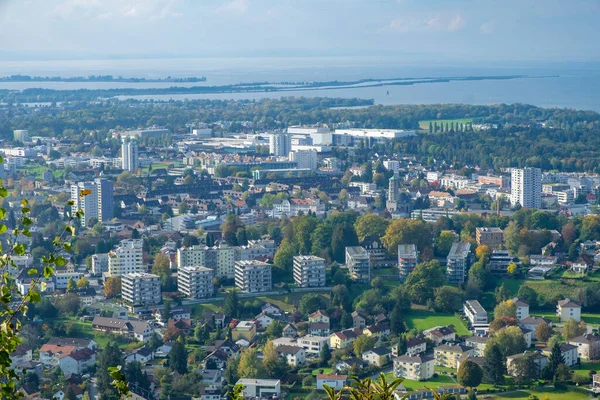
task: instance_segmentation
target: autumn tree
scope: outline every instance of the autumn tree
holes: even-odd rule
[[[109,277],[105,282],[104,289],[104,293],[106,298],[111,299],[109,298],[114,298],[120,295],[121,293],[121,278],[119,277]]]
[[[511,299],[503,301],[494,308],[494,318],[499,319],[503,317],[516,318],[516,306],[515,302]]]
[[[415,244],[421,253],[426,247],[431,247],[432,237],[432,233],[430,225],[421,220],[417,220],[400,218],[392,221],[387,228],[385,234],[381,239],[383,244],[390,254],[397,254],[399,244]]]
[[[425,304],[428,300],[432,300],[434,296],[434,290],[445,283],[445,276],[442,268],[438,261],[432,261],[418,264],[408,276],[405,283],[406,290],[408,295],[412,301],[418,304]]]
[[[88,288],[90,284],[89,280],[82,276],[77,282],[76,284],[78,289],[84,289]]]
[[[239,362],[238,366],[237,373],[240,378],[261,378],[265,377],[265,372],[264,368],[262,364],[258,358],[258,352],[256,348],[248,348],[242,352]]]
[[[363,240],[366,236],[374,236],[378,238],[384,236],[389,225],[390,221],[378,215],[373,213],[369,213],[362,216],[357,219],[354,225],[355,230],[359,240]]]
[[[562,335],[565,340],[569,340],[575,337],[582,335],[587,331],[585,325],[579,323],[574,319],[571,318],[566,322],[563,325],[562,331]]]
[[[539,323],[535,330],[535,335],[537,340],[541,342],[547,342],[553,334],[553,329],[549,325],[544,323]]]

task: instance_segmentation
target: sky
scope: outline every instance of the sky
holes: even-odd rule
[[[217,0],[0,0],[0,59],[65,59],[171,57],[326,56],[403,56],[409,59],[425,60],[586,61],[600,61],[600,0]]]

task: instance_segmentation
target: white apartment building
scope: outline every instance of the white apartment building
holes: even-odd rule
[[[370,257],[367,250],[360,246],[353,246],[345,248],[345,255],[346,265],[349,271],[351,278],[359,282],[367,283],[370,282]]]
[[[296,150],[289,153],[289,161],[297,162],[297,168],[304,169],[317,170],[317,151],[313,150]]]
[[[471,244],[467,242],[459,242],[453,244],[447,258],[446,275],[449,283],[456,284],[464,283],[469,265]]]
[[[71,186],[71,199],[74,203],[74,210],[84,210],[84,215],[81,222],[83,226],[90,227],[86,222],[93,218],[99,221],[108,221],[112,219],[114,214],[114,205],[113,182],[104,178],[99,178],[92,182],[80,182]]]
[[[53,278],[55,282],[55,288],[59,290],[63,290],[67,289],[68,285],[69,279],[73,279],[75,283],[82,277],[83,277],[83,273],[77,272],[56,272]]]
[[[106,272],[108,272],[108,254],[96,254],[92,255],[92,274],[95,275],[101,275]]]
[[[293,274],[295,283],[300,287],[316,287],[325,286],[326,282],[325,260],[322,258],[314,256],[308,256],[300,255],[293,257]]]
[[[385,160],[383,163],[384,167],[389,171],[391,171],[395,173],[396,174],[398,173],[400,168],[400,164],[399,161],[393,160]]]
[[[15,130],[14,129],[13,134],[14,141],[23,142],[21,143],[26,143],[30,141],[29,131],[27,130]]]
[[[160,304],[162,302],[161,285],[161,278],[157,275],[137,272],[139,273],[122,274],[122,284],[121,291],[122,299],[133,307],[140,306],[144,306]]]
[[[129,137],[124,137],[122,145],[122,158],[121,156],[122,164],[122,169],[126,171],[132,172],[137,170],[139,165],[138,154],[138,146],[137,142]]]
[[[468,300],[464,302],[463,310],[465,315],[471,324],[471,325],[484,324],[488,324],[488,315],[486,311],[477,300]]]
[[[541,194],[542,190],[541,179],[541,170],[538,168],[525,168],[523,169],[513,169],[511,172],[511,205],[514,206],[519,204],[524,208],[541,208]]]
[[[434,373],[434,358],[429,356],[421,356],[417,355],[413,356],[409,355],[403,355],[393,359],[393,368],[394,376],[398,378],[402,378],[416,381],[420,381],[430,379]]]
[[[236,262],[235,263],[235,283],[237,288],[248,293],[255,293],[264,292],[272,290],[272,268],[270,264],[255,260],[241,260]]]
[[[237,381],[236,385],[242,385],[244,398],[266,399],[269,398],[279,398],[281,394],[281,389],[280,380],[276,379],[241,379]]]
[[[326,342],[327,344],[329,340],[328,337],[311,335],[307,335],[297,339],[297,344],[304,349],[307,354],[314,356],[319,356],[320,352]]]
[[[269,140],[270,150],[270,154],[277,156],[288,156],[291,150],[291,135],[287,134],[272,134]]]
[[[127,240],[122,240],[117,248],[109,252],[108,257],[108,276],[120,276],[133,273],[144,272],[144,268],[142,255],[143,251],[143,239],[131,239]]]
[[[207,247],[198,245],[189,247],[184,247],[177,250],[177,262],[178,268],[189,266],[201,266],[209,268],[214,271],[215,276],[219,277],[234,278],[235,274],[236,247],[231,247],[225,244],[221,244],[217,247]]]
[[[212,269],[200,266],[186,266],[178,269],[178,290],[183,293],[188,297],[193,299],[208,298],[213,297],[214,293],[214,286],[213,279],[214,273]]]
[[[399,244],[398,247],[398,262],[399,274],[401,282],[405,282],[405,281],[409,274],[413,271],[416,266],[418,262],[418,250],[414,244]]]

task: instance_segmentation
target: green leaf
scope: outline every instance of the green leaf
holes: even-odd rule
[[[31,291],[30,293],[30,297],[31,301],[35,303],[41,301],[41,294],[36,291]]]
[[[67,205],[72,206],[74,206],[75,202],[73,200],[69,200],[68,202],[67,200]]]
[[[20,243],[14,246],[14,250],[15,254],[20,255],[24,255],[26,252],[26,250],[23,244]]]
[[[6,216],[6,209],[4,208],[0,208],[0,219],[4,219]]]
[[[25,207],[21,209],[22,213],[25,214],[30,212],[31,211],[30,208]]]
[[[27,237],[31,237],[31,233],[29,229],[24,229],[22,232],[23,235]]]
[[[44,270],[43,273],[45,278],[48,279],[52,277],[54,273],[54,269],[48,266],[44,266]]]
[[[7,226],[3,224],[0,224],[0,234],[2,234],[6,232],[7,230]]]
[[[28,275],[35,275],[39,272],[34,268],[32,268],[28,270]]]
[[[31,219],[27,217],[24,217],[22,221],[22,224],[25,226],[30,226],[32,223]]]
[[[70,225],[67,225],[66,230],[70,232],[72,236],[75,236],[75,227]]]
[[[56,258],[55,263],[56,266],[61,267],[65,265],[66,264],[65,259],[61,256],[60,256]]]
[[[0,197],[3,197],[4,198],[8,196],[8,190],[6,188],[2,187],[0,187]]]
[[[66,251],[72,251],[72,247],[70,243],[64,243],[63,246]]]

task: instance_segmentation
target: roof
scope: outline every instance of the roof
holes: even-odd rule
[[[514,299],[513,297],[513,301],[517,307],[529,307],[529,304],[522,300],[517,297],[515,297]]]
[[[452,345],[448,344],[444,344],[435,348],[435,350],[445,351],[458,352],[464,352],[468,351],[472,349],[472,347],[462,344]]]
[[[274,386],[280,384],[280,380],[278,379],[253,379],[247,378],[249,379],[242,378],[237,381],[236,385],[240,384],[245,385],[271,386]]]
[[[406,340],[407,348],[409,348],[426,343],[426,339],[423,337],[414,337]]]
[[[551,321],[542,317],[530,316],[528,317],[523,319],[519,321],[520,326],[521,325],[538,325],[542,323],[544,323],[547,325],[551,323]]]
[[[366,250],[361,246],[350,246],[345,248],[347,254],[352,257],[368,257],[368,254]]]
[[[359,336],[361,334],[354,329],[349,329],[344,331],[336,332],[333,334],[343,340],[344,339],[355,338]]]
[[[85,360],[89,360],[95,353],[94,351],[86,347],[82,349],[71,353],[60,358],[66,357],[70,357],[75,360],[78,361]]]
[[[432,335],[441,337],[456,333],[456,331],[453,326],[448,326],[444,327],[438,327],[428,332]]]
[[[24,344],[20,344],[15,350],[12,354],[14,356],[22,356],[26,354],[33,349],[30,348],[30,347]]]
[[[417,252],[416,245],[412,244],[399,244],[398,247],[398,256],[401,258],[417,258]]]
[[[466,342],[469,342],[485,344],[489,339],[489,337],[483,336],[473,336],[468,338],[467,337]]]
[[[581,305],[573,301],[572,301],[568,298],[566,298],[566,299],[558,301],[558,306],[562,308],[581,308]]]
[[[415,355],[414,356],[410,355],[404,355],[394,358],[394,361],[413,363],[424,363],[430,361],[431,361],[435,358],[429,356]]]
[[[374,348],[366,352],[372,352],[378,355],[378,356],[382,356],[392,353],[390,352],[392,351],[387,348],[382,346],[380,347]]]
[[[473,362],[483,368],[484,362],[485,361],[484,357],[468,357],[464,358],[464,357],[459,359],[459,362],[462,363],[466,361],[470,361]]]
[[[390,330],[390,325],[386,323],[377,323],[377,324],[369,326],[366,328],[364,329],[369,331],[372,333],[384,332],[385,331]]]
[[[566,352],[575,349],[577,349],[577,346],[567,343],[562,343],[561,342],[560,347],[561,352]],[[552,347],[547,347],[542,350],[545,352],[550,352],[552,351]]]
[[[124,330],[134,331],[136,333],[143,333],[144,331],[149,325],[148,321],[143,321],[127,320],[121,319],[96,316],[92,322],[92,326],[97,326],[103,328],[117,329]]]
[[[67,355],[72,353],[77,348],[74,346],[64,346],[60,345],[44,344],[40,349],[40,353],[45,353],[58,354]]]
[[[327,323],[323,323],[318,322],[314,323],[311,323],[310,325],[310,329],[313,330],[329,330],[330,328],[329,324]]]
[[[285,345],[280,345],[282,346],[277,346],[276,351],[279,353],[292,354],[296,354],[300,351],[303,350],[301,347]]]
[[[313,313],[309,315],[309,318],[314,317],[321,315],[326,317],[329,318],[329,316],[326,311],[318,310]]]
[[[326,374],[325,374],[318,374],[317,377],[317,379],[336,380],[341,380],[346,381],[348,377],[347,375]]]
[[[135,351],[135,353],[145,357],[151,356],[154,352],[151,348],[145,346]]]
[[[471,248],[471,244],[467,242],[458,242],[453,244],[448,254],[447,258],[460,258],[462,259],[468,257]]]
[[[594,334],[586,334],[573,338],[568,341],[570,343],[575,343],[588,344],[598,342],[600,341],[600,335]]]

